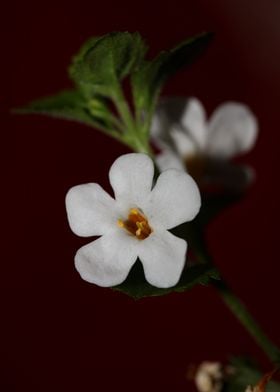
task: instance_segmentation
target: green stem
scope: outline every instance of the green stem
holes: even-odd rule
[[[213,285],[215,286],[224,302],[235,316],[259,345],[270,360],[275,363],[280,363],[280,351],[271,341],[266,335],[251,315],[244,304],[236,297],[226,284],[225,282],[221,281],[216,281]]]
[[[112,98],[115,105],[122,120],[125,125],[126,129],[122,136],[124,142],[137,152],[141,153],[145,153],[152,157],[153,157],[153,153],[151,148],[149,144],[149,139],[146,134],[143,134],[140,129],[132,114],[129,106],[122,91],[121,87],[116,87],[115,96]]]
[[[140,136],[139,133],[137,139],[136,137],[134,143],[134,147],[135,151],[141,153],[145,153],[149,155],[152,159],[154,158],[154,154],[147,140],[142,140],[138,137]],[[142,139],[144,139],[143,137]]]
[[[135,131],[135,123],[128,104],[125,98],[122,90],[121,87],[116,87],[115,94],[114,98],[113,96],[113,101],[116,107],[118,112],[127,128],[128,131],[133,132]]]
[[[120,131],[119,133],[116,129],[108,128],[106,127],[101,125],[101,124],[94,121],[93,120],[91,125],[95,128],[100,130],[102,132],[112,137],[120,142],[122,142],[123,141],[121,136]]]
[[[226,304],[233,314],[239,321],[267,356],[271,361],[277,364],[280,364],[280,349],[270,340],[242,302],[232,291],[223,280],[212,280],[212,284],[217,290],[225,304]],[[199,262],[211,264],[214,264],[207,250],[203,235],[198,225],[191,225],[191,231],[193,240],[192,243]]]

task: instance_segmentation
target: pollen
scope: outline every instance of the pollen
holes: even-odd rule
[[[147,219],[144,214],[140,210],[136,208],[133,208],[129,210],[128,218],[127,220],[123,220],[119,219],[117,223],[119,227],[127,230],[130,234],[134,235],[137,239],[142,240],[147,238],[152,232],[153,231],[149,224]]]

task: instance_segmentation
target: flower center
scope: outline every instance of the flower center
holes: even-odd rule
[[[147,238],[152,232],[153,231],[151,227],[150,227],[147,219],[142,212],[140,212],[138,208],[133,208],[129,210],[128,218],[127,220],[123,220],[119,219],[118,222],[118,226],[127,230],[130,234],[134,235],[137,239],[142,240]]]

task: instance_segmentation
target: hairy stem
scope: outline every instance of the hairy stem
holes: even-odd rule
[[[121,88],[122,87],[118,87],[115,92],[115,96],[113,97],[112,98],[115,105],[119,114],[123,121],[128,131],[133,132],[135,132],[135,122],[129,106],[126,100],[123,92]]]
[[[213,284],[216,288],[224,301],[234,315],[262,349],[267,356],[272,362],[276,363],[280,363],[280,350],[271,341],[266,335],[251,315],[244,304],[239,300],[226,284],[225,282],[221,281],[215,281]]]
[[[237,297],[223,280],[212,280],[212,284],[216,289],[224,302],[234,315],[248,332],[270,360],[274,363],[280,364],[280,349],[269,339],[260,326],[252,316],[241,300]],[[213,261],[207,250],[207,247],[205,242],[203,233],[197,225],[190,225],[191,227],[192,238],[196,240],[191,242],[200,263],[206,263],[214,265]]]

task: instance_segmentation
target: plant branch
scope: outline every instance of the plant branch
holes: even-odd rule
[[[224,281],[213,281],[213,285],[218,291],[220,295],[224,302],[228,307],[234,315],[240,322],[243,326],[254,339],[255,341],[267,356],[273,363],[280,364],[280,350],[276,346],[266,335],[262,329],[251,315],[246,307],[239,299],[231,290]]]
[[[223,280],[212,280],[212,284],[216,289],[224,302],[239,321],[271,361],[276,364],[280,365],[280,349],[269,339],[260,326],[252,316],[241,300],[237,297]],[[202,232],[199,228],[199,224],[191,226],[192,237],[196,239],[191,243],[200,263],[206,263],[214,265],[213,261],[207,250],[207,247],[204,241],[204,237]]]

